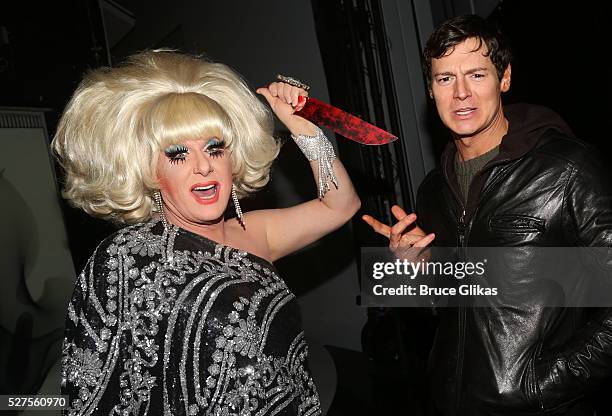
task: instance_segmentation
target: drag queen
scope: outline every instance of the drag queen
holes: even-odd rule
[[[321,413],[318,395],[307,365],[307,350],[295,296],[278,275],[272,263],[337,229],[353,216],[361,205],[348,176],[323,133],[313,124],[293,113],[304,104],[307,87],[293,79],[258,89],[309,160],[320,197],[286,209],[264,210],[242,213],[238,200],[268,183],[271,164],[279,152],[279,145],[272,135],[272,113],[253,94],[242,79],[225,65],[170,51],[150,51],[134,56],[120,67],[95,70],[83,80],[65,110],[52,146],[66,174],[63,195],[74,205],[92,215],[127,225],[100,243],[78,278],[68,311],[62,362],[62,393],[69,396],[67,415],[313,415]],[[231,199],[237,216],[225,221],[224,214]]]

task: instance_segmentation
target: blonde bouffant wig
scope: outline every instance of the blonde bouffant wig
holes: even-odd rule
[[[197,57],[166,50],[144,52],[133,56],[119,67],[98,69],[89,73],[78,87],[65,110],[52,143],[52,148],[66,173],[63,196],[74,206],[82,209],[91,215],[119,222],[133,223],[148,220],[155,209],[153,194],[159,187],[156,175],[156,165],[158,154],[170,145],[213,135],[224,138],[231,155],[234,185],[240,198],[262,187],[268,182],[271,164],[278,154],[280,144],[272,137],[273,121],[270,111],[254,95],[240,76],[224,64],[209,62]]]

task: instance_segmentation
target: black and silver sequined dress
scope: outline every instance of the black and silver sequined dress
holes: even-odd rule
[[[185,230],[172,226],[167,233],[160,222],[153,221],[124,228],[101,243],[78,278],[73,296],[69,305],[62,360],[62,394],[69,395],[68,415],[294,415],[320,415],[319,397],[306,363],[307,351],[296,299],[270,263],[254,255],[221,245]]]

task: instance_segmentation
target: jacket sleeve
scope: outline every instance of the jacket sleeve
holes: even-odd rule
[[[597,387],[612,374],[612,308],[592,309],[592,316],[585,326],[579,329],[569,342],[559,349],[539,359],[534,366],[536,382],[539,389],[540,405],[542,409],[553,413],[557,410],[561,411],[565,406],[585,395],[591,389]],[[584,162],[574,166],[569,175],[565,192],[565,201],[564,224],[570,245],[586,247],[612,247],[612,186],[609,175],[596,157],[588,157]],[[607,286],[612,288],[612,249],[598,249],[602,255],[594,256],[591,262],[596,261],[595,266],[607,279]]]

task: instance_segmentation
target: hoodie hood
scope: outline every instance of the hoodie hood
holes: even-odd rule
[[[481,174],[493,166],[522,157],[537,145],[544,133],[551,129],[556,130],[565,135],[574,138],[573,132],[557,113],[545,107],[526,104],[515,104],[504,106],[504,115],[509,122],[508,131],[504,136],[499,147],[499,154],[486,165],[474,178],[470,187],[467,206],[467,213],[474,212],[477,200],[469,197],[473,194],[478,196],[484,184],[485,176]],[[451,188],[458,197],[459,187],[454,169],[454,162],[456,151],[455,142],[451,141],[447,146],[442,156],[441,166],[443,175]]]
[[[535,147],[541,136],[549,129],[554,129],[567,136],[574,138],[575,136],[569,127],[557,113],[545,107],[536,105],[526,104],[513,104],[504,106],[504,115],[508,122],[508,131],[502,139],[500,146],[499,153],[493,161],[502,160],[509,160],[519,158]],[[447,146],[442,156],[442,166],[447,166],[453,163],[456,151],[456,147],[453,140]]]
[[[542,135],[549,129],[557,130],[564,135],[574,138],[575,136],[569,127],[557,113],[543,106],[524,104],[515,104],[504,107],[504,114],[509,123],[509,128],[507,134],[501,139],[499,159],[514,159],[522,156],[534,147]]]

